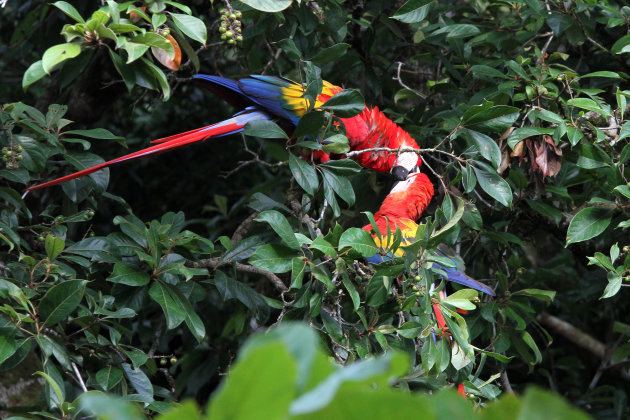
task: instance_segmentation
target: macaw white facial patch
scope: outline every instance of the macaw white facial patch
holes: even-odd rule
[[[402,152],[398,157],[396,162],[396,166],[401,166],[410,171],[417,165],[418,161],[418,155],[414,152]]]

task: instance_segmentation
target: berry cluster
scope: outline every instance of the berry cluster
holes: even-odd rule
[[[231,11],[227,9],[221,9],[221,24],[219,30],[222,40],[226,40],[228,45],[233,45],[244,40],[241,33],[241,28],[242,24],[240,20],[243,14],[239,11]]]
[[[7,169],[17,169],[20,167],[19,163],[23,158],[22,154],[23,148],[19,145],[14,145],[16,146],[3,147],[1,152],[2,156],[2,161],[5,162]]]

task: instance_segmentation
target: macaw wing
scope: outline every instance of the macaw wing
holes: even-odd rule
[[[196,84],[209,90],[213,93],[238,110],[242,110],[255,104],[257,103],[247,96],[240,88],[237,81],[230,79],[218,76],[200,74],[196,74],[192,76]]]
[[[304,98],[305,89],[303,85],[282,77],[261,75],[253,75],[249,77],[238,80],[239,88],[253,101],[260,106],[280,117],[288,120],[296,126],[300,118],[305,114],[309,107],[309,101]],[[328,98],[341,91],[342,89],[329,83],[324,80],[322,92],[316,100],[315,107],[321,106]]]
[[[496,295],[492,288],[476,280],[465,274],[465,266],[463,261],[460,256],[443,244],[441,244],[433,251],[434,255],[448,258],[456,263],[456,267],[446,267],[434,262],[432,266],[447,273],[448,280],[477,290],[492,296]]]

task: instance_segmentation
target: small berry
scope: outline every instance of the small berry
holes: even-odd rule
[[[630,246],[627,245],[623,247],[622,250],[625,253],[629,253],[630,251]]]
[[[238,42],[242,42],[243,41],[243,37],[241,35],[237,35],[236,37],[236,41]]]
[[[240,11],[236,11],[235,13],[235,17],[238,19],[240,19],[242,17],[242,13]]]
[[[226,28],[222,26],[219,28],[219,32],[223,34],[224,33],[226,32]]]
[[[23,147],[19,145],[16,147],[16,151],[18,152],[22,152],[23,151]]]
[[[5,163],[6,162],[10,159],[6,156],[3,156],[2,159]]]
[[[170,363],[172,364],[176,364],[178,361],[179,360],[175,357],[171,357],[170,359]]]
[[[222,39],[220,40],[225,40],[227,39],[227,35],[224,33],[223,33],[220,38]]]
[[[11,150],[6,150],[4,154],[7,156],[11,156],[13,153],[13,151]]]
[[[421,276],[417,275],[414,277],[414,280],[419,282],[422,279]]]
[[[232,38],[234,34],[233,33],[233,32],[229,30],[225,32],[226,37],[228,38]]]
[[[38,239],[36,240],[40,242],[44,241],[44,237],[40,235],[35,239]]]
[[[92,210],[89,210],[87,213],[87,214],[89,217],[93,217],[95,214],[96,213]]]
[[[15,159],[18,161],[24,160],[23,159],[23,155],[21,154],[17,154],[19,155],[16,155]]]
[[[416,297],[417,296],[421,296],[421,293],[418,291],[414,293]]]
[[[219,18],[223,21],[227,21],[228,19],[228,17],[224,15]]]
[[[234,39],[230,39],[227,41],[228,45],[235,45],[236,41]]]
[[[160,365],[165,366],[167,364],[167,360],[165,358],[161,358],[163,359],[160,359]]]
[[[232,20],[235,20],[237,18],[235,14],[234,13],[230,13],[232,14],[229,14],[229,18]]]

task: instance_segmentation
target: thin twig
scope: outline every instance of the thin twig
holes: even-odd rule
[[[427,96],[410,87],[404,83],[401,77],[401,71],[403,64],[402,62],[397,62],[398,66],[397,71],[397,73],[395,77],[393,77],[393,80],[397,81],[401,86],[410,91],[422,99],[425,100],[427,99]]]
[[[71,362],[71,364],[73,368],[73,370],[79,382],[81,387],[84,392],[88,392],[88,390],[84,382],[78,369],[76,364],[73,362]]]

